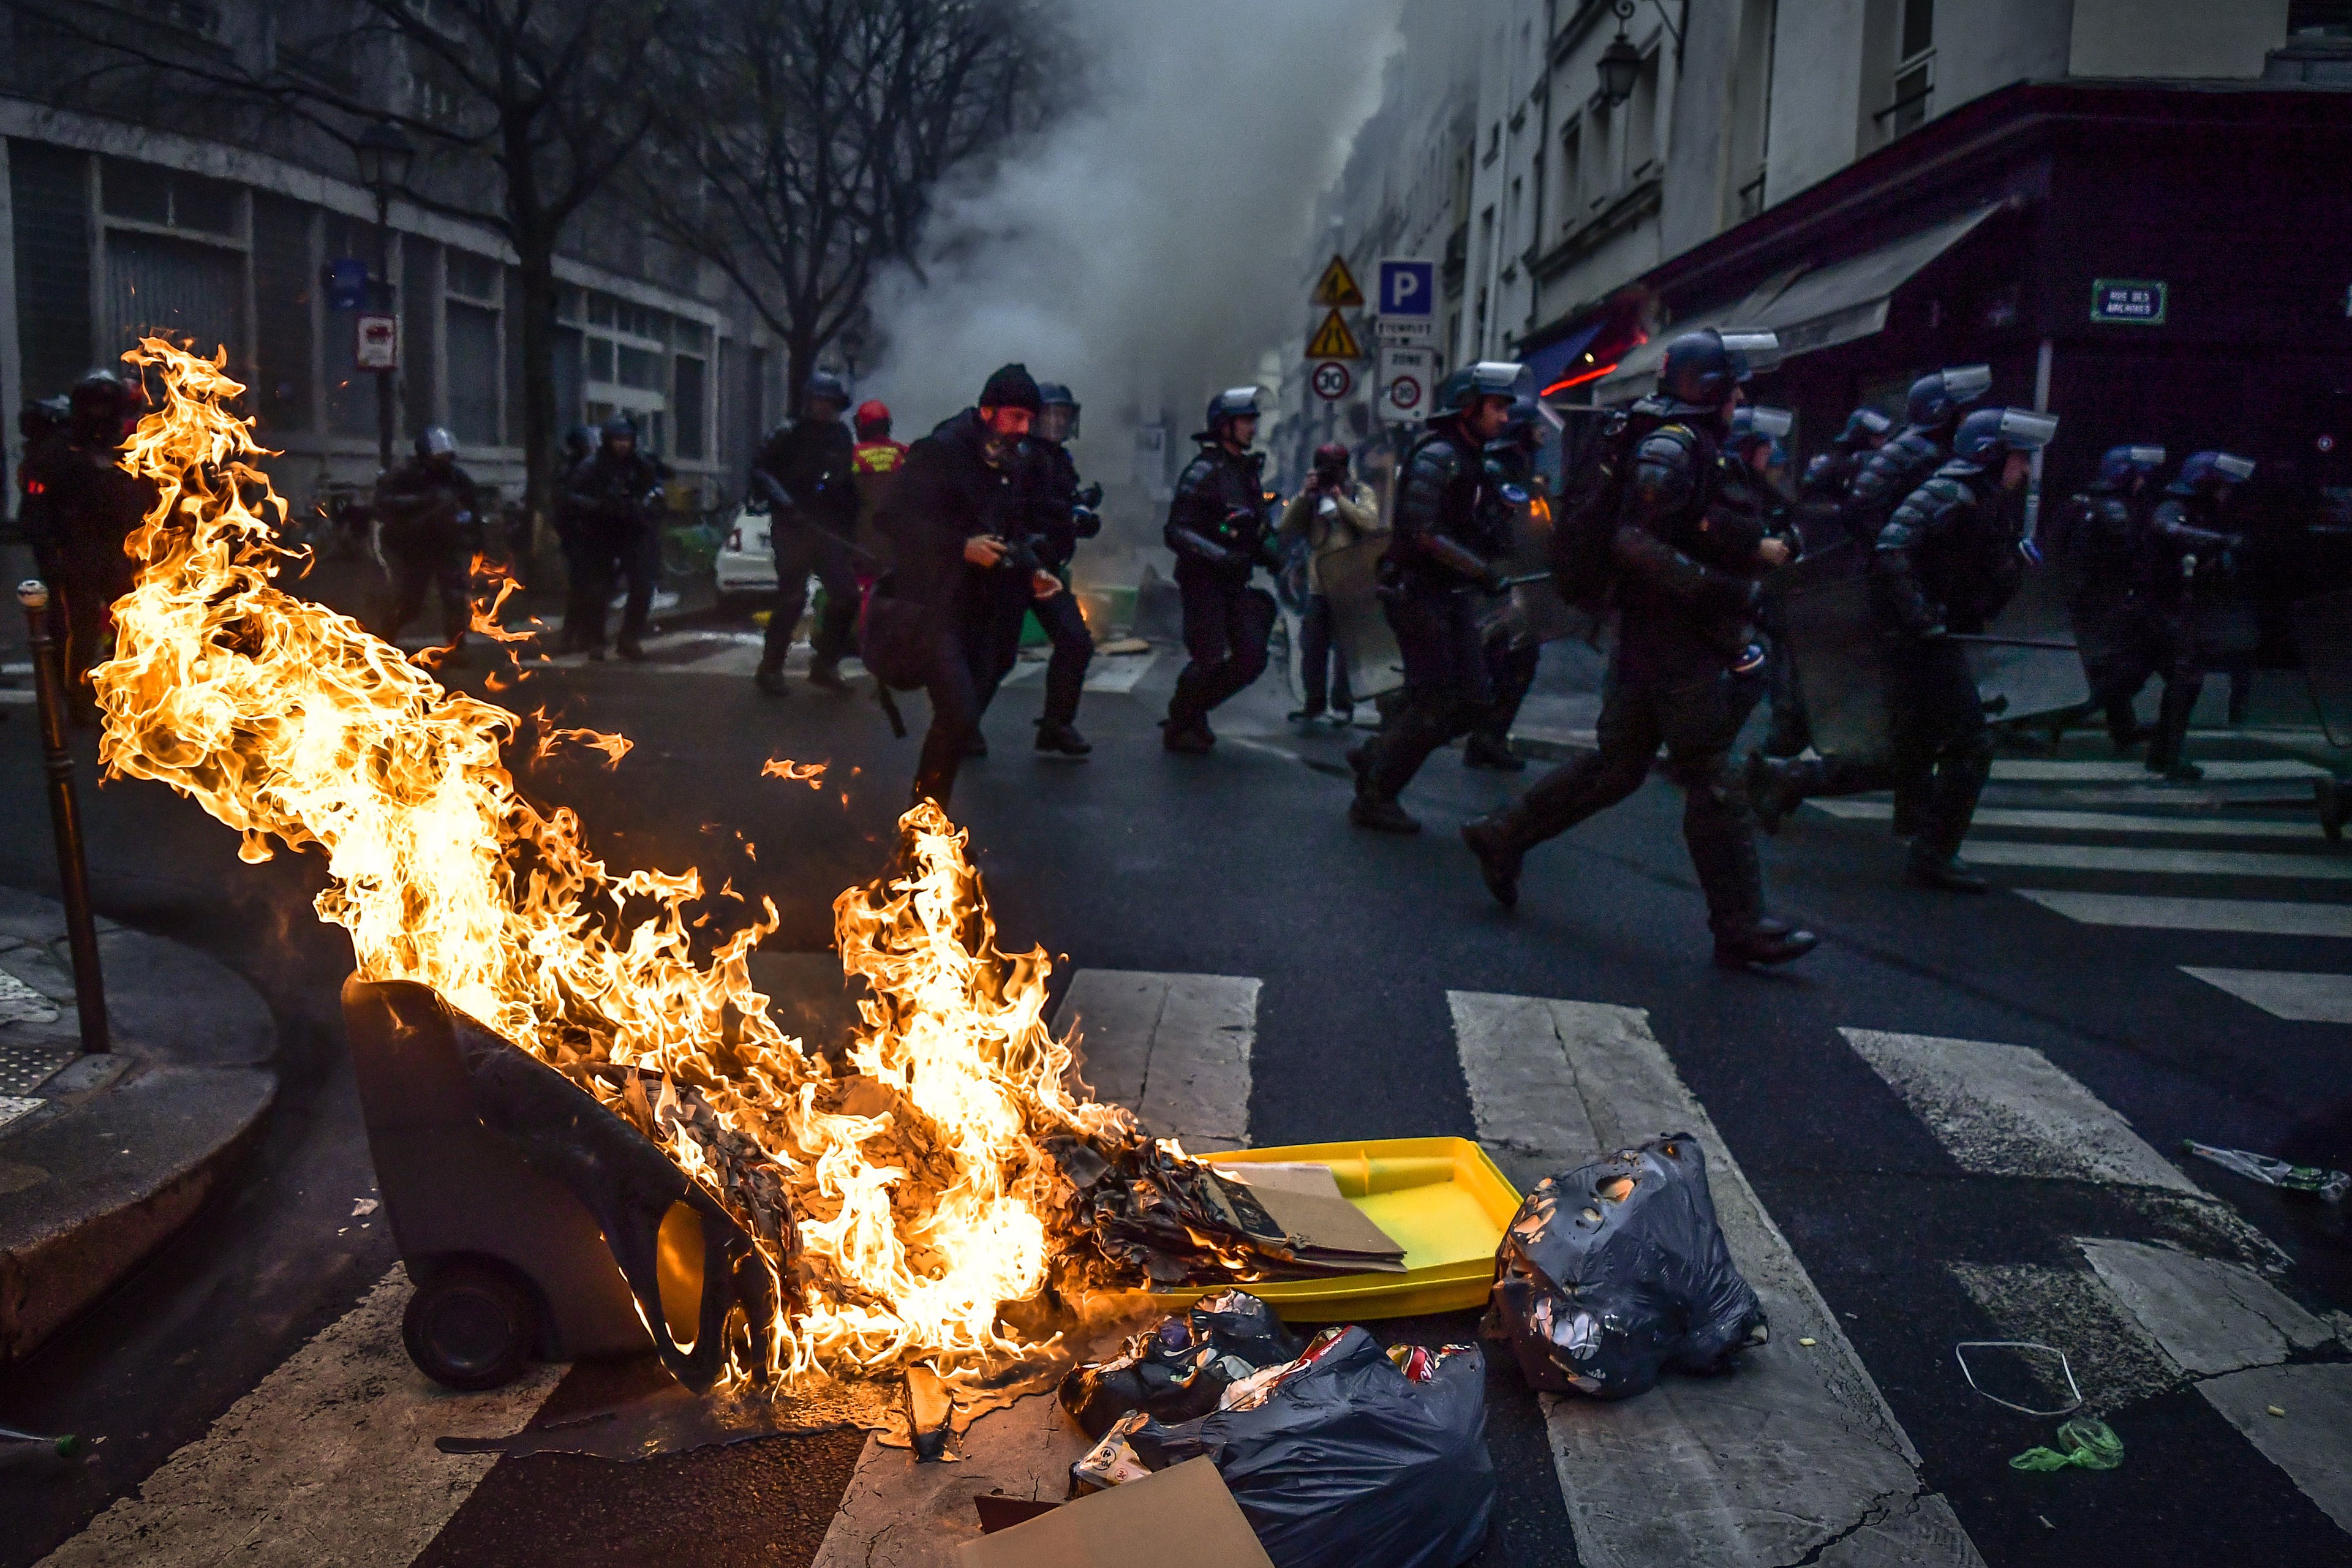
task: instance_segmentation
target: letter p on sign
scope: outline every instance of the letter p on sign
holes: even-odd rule
[[[1383,259],[1379,266],[1379,310],[1381,317],[1430,317],[1434,306],[1434,264],[1430,261],[1405,259]]]

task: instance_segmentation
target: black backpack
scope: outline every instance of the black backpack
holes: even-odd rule
[[[887,574],[867,591],[856,625],[859,658],[875,679],[877,698],[897,737],[904,738],[908,732],[892,696],[893,690],[915,690],[929,684],[937,622],[929,605],[894,593],[894,574]]]
[[[1562,482],[1560,504],[1555,509],[1551,543],[1552,584],[1563,601],[1596,618],[1604,613],[1616,575],[1613,543],[1635,446],[1664,422],[1659,416],[1638,409],[1604,414],[1572,455]]]

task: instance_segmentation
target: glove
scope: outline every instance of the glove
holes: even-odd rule
[[[1088,539],[1098,536],[1102,529],[1102,520],[1097,512],[1086,505],[1075,507],[1072,513],[1073,531],[1076,538]]]

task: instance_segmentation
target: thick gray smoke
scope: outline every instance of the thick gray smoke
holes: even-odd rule
[[[1309,325],[1299,274],[1318,195],[1339,169],[1356,130],[1378,102],[1381,61],[1395,48],[1398,0],[1071,0],[1068,20],[1087,67],[1068,110],[1036,142],[981,181],[945,194],[926,240],[922,278],[904,269],[883,280],[875,300],[887,355],[858,390],[890,400],[905,439],[970,403],[992,368],[1019,359],[1042,379],[1069,382],[1087,408],[1077,456],[1084,471],[1116,483],[1130,471],[1134,409],[1166,398],[1172,441],[1194,428],[1208,388],[1257,380],[1261,353]]]

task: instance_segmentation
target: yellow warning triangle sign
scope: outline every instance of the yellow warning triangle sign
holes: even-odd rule
[[[1327,315],[1321,325],[1312,336],[1307,350],[1307,358],[1321,360],[1353,360],[1364,357],[1358,342],[1337,309],[1332,309]]]
[[[1338,308],[1361,308],[1365,303],[1365,298],[1342,257],[1335,254],[1323,271],[1314,290],[1311,302],[1317,305]]]

